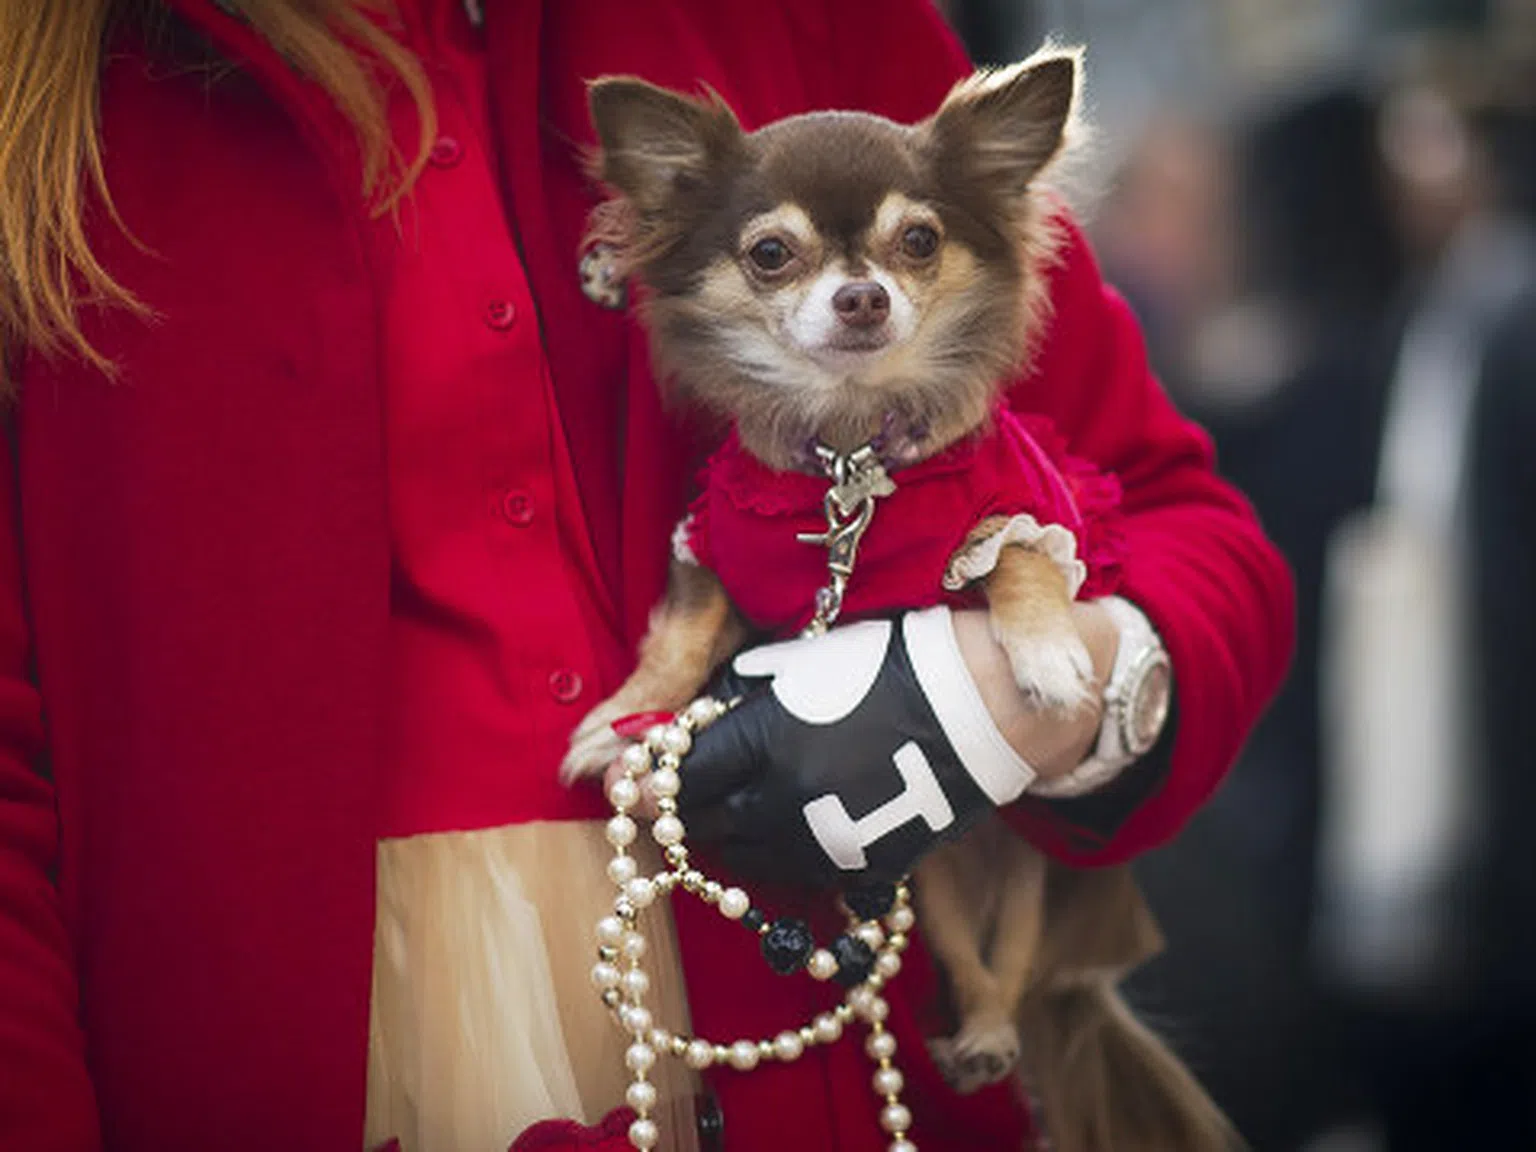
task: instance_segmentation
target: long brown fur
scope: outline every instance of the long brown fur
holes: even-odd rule
[[[1077,871],[1052,862],[1047,871],[1045,924],[1035,981],[1021,1004],[1018,1017],[1028,1087],[1040,1107],[1054,1152],[1231,1152],[1244,1146],[1240,1136],[1173,1051],[1133,1013],[1116,989],[1121,978],[1162,949],[1163,939],[1128,867]]]
[[[906,127],[854,112],[798,116],[746,134],[718,98],[692,101],[629,78],[598,81],[590,91],[601,147],[594,169],[620,196],[593,217],[593,235],[616,248],[621,268],[635,276],[660,378],[678,399],[734,421],[746,448],[772,468],[792,468],[810,436],[841,450],[865,443],[893,416],[926,431],[926,453],[982,431],[998,388],[1024,362],[1044,318],[1046,273],[1054,245],[1039,173],[1061,153],[1075,120],[1079,59],[1076,53],[1046,52],[1020,66],[967,80],[922,124]],[[1115,990],[1119,978],[1162,946],[1154,923],[1128,871],[1076,872],[1050,862],[996,820],[928,856],[915,877],[923,931],[949,978],[957,1032],[932,1043],[932,1055],[960,1091],[1018,1074],[1038,1101],[1056,1152],[1226,1152],[1235,1142],[1231,1129],[1175,1055],[1129,1011]],[[629,681],[579,727],[563,770],[570,776],[600,771],[621,748],[609,725],[621,714],[682,706],[747,634],[717,578],[680,560]],[[1009,544],[984,582],[993,633],[1007,652],[1019,686],[1044,709],[1094,708],[1091,665],[1071,618],[1071,595],[1061,571],[1043,554]],[[804,342],[816,285],[831,275],[869,278],[879,270],[917,317],[899,345],[850,366]],[[792,259],[781,271],[752,266],[749,250],[760,234],[786,243]],[[907,258],[898,241],[917,220],[942,234],[938,252]],[[981,524],[961,552],[1003,525]]]

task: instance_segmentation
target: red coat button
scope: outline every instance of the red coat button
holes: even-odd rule
[[[516,307],[508,300],[493,300],[487,304],[484,317],[486,324],[494,330],[503,331],[509,329],[514,323],[516,319]]]
[[[534,499],[527,492],[520,490],[513,490],[506,493],[502,500],[501,508],[504,518],[513,525],[520,527],[526,526],[533,520],[535,513]]]
[[[559,669],[550,675],[549,685],[552,696],[560,703],[567,704],[574,702],[582,693],[583,683],[581,676],[571,669]]]
[[[456,138],[446,135],[438,137],[434,142],[429,152],[429,162],[433,165],[440,168],[449,168],[457,164],[462,157],[463,147]]]

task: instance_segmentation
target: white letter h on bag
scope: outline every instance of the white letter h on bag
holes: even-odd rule
[[[953,811],[922,749],[910,740],[895,752],[893,759],[904,785],[903,793],[858,820],[853,820],[841,799],[834,794],[825,795],[805,804],[803,811],[811,832],[829,858],[841,869],[849,871],[861,870],[867,866],[865,849],[889,833],[915,819],[923,819],[936,834],[954,821]]]

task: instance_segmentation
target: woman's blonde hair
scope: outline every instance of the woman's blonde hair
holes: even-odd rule
[[[86,199],[98,200],[121,228],[105,179],[99,135],[99,90],[104,51],[113,23],[130,10],[125,0],[51,0],[41,3],[0,3],[0,347],[78,353],[108,372],[112,366],[87,341],[76,314],[82,302],[105,302],[139,309],[140,303],[92,256],[82,218]],[[391,0],[235,0],[229,5],[297,69],[323,87],[356,132],[364,159],[361,195],[376,212],[389,211],[424,164],[435,121],[426,77],[413,55],[388,33],[380,16],[390,16]],[[387,89],[401,83],[418,107],[422,129],[414,157],[403,157],[393,145],[386,115]],[[10,379],[0,359],[0,387],[9,388]]]

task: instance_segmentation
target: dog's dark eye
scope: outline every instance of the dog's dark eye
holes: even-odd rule
[[[765,272],[776,272],[785,267],[791,260],[792,254],[788,246],[782,241],[775,238],[766,238],[754,244],[747,254],[755,266]]]
[[[903,252],[910,258],[922,260],[932,257],[939,246],[939,235],[935,229],[926,225],[915,225],[910,227],[903,233],[901,243]]]

